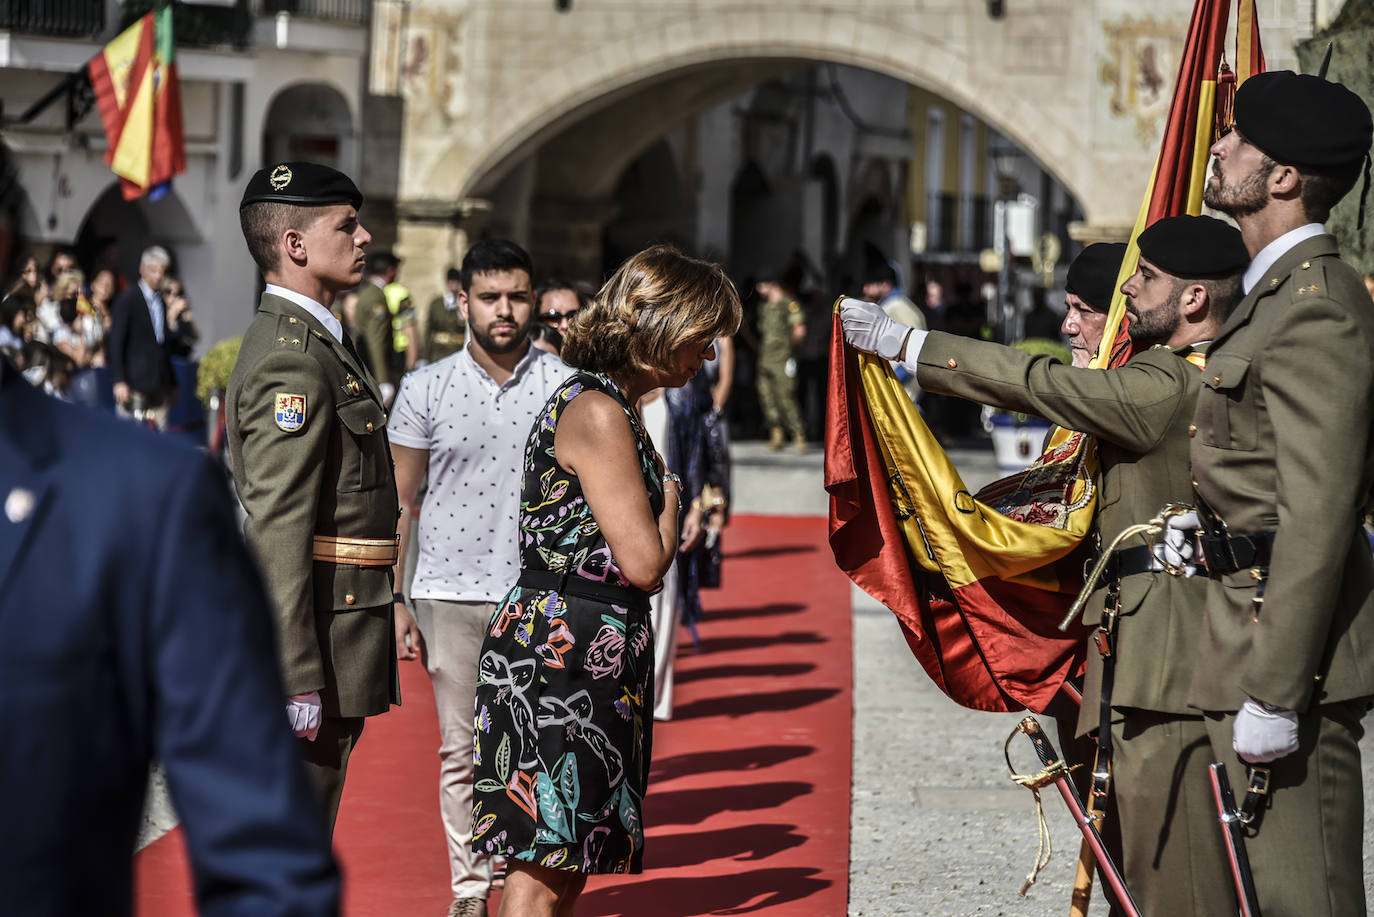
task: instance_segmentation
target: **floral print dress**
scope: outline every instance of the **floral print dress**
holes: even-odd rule
[[[651,440],[620,390],[604,375],[578,371],[557,390],[534,425],[525,454],[519,520],[521,577],[498,605],[481,650],[475,701],[473,849],[478,853],[503,855],[546,867],[589,873],[641,872],[643,842],[642,806],[650,764],[654,684],[653,647],[648,595],[624,580],[583,496],[578,478],[559,467],[554,454],[554,437],[563,408],[584,391],[600,391],[616,399],[624,408],[636,439],[643,479],[655,516],[663,509],[664,495]]]

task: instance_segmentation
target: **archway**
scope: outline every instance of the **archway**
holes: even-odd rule
[[[142,197],[134,201],[125,200],[118,182],[109,185],[93,203],[83,219],[75,243],[79,261],[93,272],[106,268],[113,270],[120,279],[136,278],[140,253],[150,245],[157,244],[166,247],[173,257],[172,272],[184,271],[184,260],[203,249],[205,236],[175,189],[153,203]]]
[[[272,99],[263,125],[262,140],[263,161],[268,163],[295,160],[308,160],[332,166],[352,174],[357,168],[357,139],[352,115],[345,97],[334,87],[319,83],[303,83],[290,86],[282,90]]]

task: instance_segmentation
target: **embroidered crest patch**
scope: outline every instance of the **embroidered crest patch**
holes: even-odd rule
[[[275,393],[275,422],[282,431],[289,433],[293,433],[302,429],[305,424],[306,400],[304,394]]]

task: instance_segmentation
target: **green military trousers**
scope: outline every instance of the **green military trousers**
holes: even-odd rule
[[[794,378],[787,375],[785,360],[761,360],[758,365],[758,390],[762,409],[767,426],[774,429],[783,429],[792,437],[805,436],[796,399]]]
[[[1368,697],[1313,707],[1299,716],[1299,750],[1272,763],[1268,799],[1246,844],[1263,917],[1362,917],[1366,914],[1362,854],[1364,810],[1359,742],[1363,734],[1362,720],[1369,707]],[[1224,762],[1239,803],[1247,781],[1247,770],[1231,748],[1234,713],[1207,715],[1207,728],[1216,758]]]

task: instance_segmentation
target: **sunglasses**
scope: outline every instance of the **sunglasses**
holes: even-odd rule
[[[566,320],[571,321],[581,310],[580,308],[565,312],[560,312],[552,310],[538,314],[539,319],[547,323],[556,323],[562,320]]]

